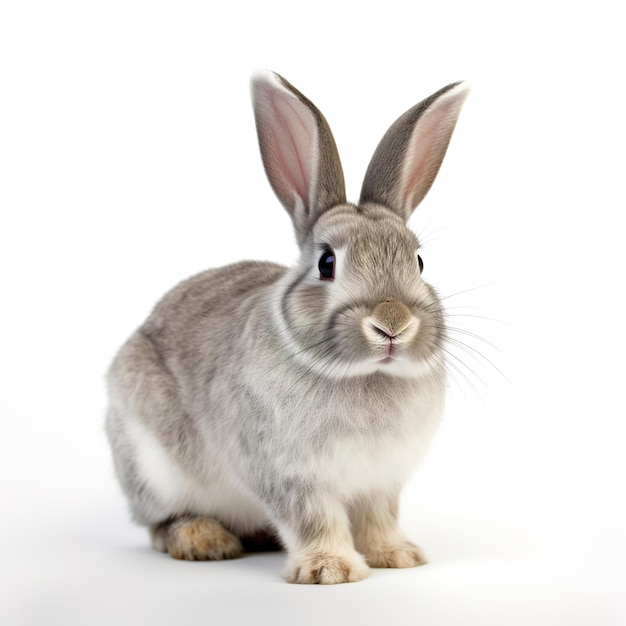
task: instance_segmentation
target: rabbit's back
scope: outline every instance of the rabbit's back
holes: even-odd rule
[[[164,358],[169,359],[183,352],[186,359],[193,356],[194,351],[206,352],[207,342],[213,338],[218,345],[223,345],[224,335],[231,340],[236,331],[237,324],[244,323],[249,317],[250,310],[258,309],[262,295],[284,275],[286,268],[273,263],[245,261],[200,273],[180,283],[164,296],[139,330],[155,344]]]

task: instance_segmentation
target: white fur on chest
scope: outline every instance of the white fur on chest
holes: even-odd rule
[[[373,492],[392,492],[402,486],[426,453],[439,421],[439,412],[433,412],[415,419],[414,415],[406,419],[401,416],[396,416],[406,427],[401,434],[334,442],[330,442],[327,453],[320,459],[320,472],[342,497],[348,499]]]
[[[358,399],[338,404],[336,395],[327,407],[320,397],[311,403],[318,409],[296,416],[293,412],[277,413],[276,420],[277,429],[274,434],[283,443],[275,449],[274,468],[287,477],[292,476],[318,481],[321,489],[333,491],[340,498],[348,500],[374,492],[395,492],[405,483],[426,452],[439,424],[443,406],[443,394],[437,393],[430,394],[416,393],[396,403],[373,407]]]
[[[414,436],[402,441],[394,440],[382,440],[373,445],[364,446],[360,448],[343,443],[332,446],[329,453],[320,459],[320,473],[337,494],[344,499],[349,499],[373,492],[388,492],[400,488],[407,480],[411,472],[422,458],[425,448]]]

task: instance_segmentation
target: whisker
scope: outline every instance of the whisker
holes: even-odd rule
[[[494,282],[470,288],[441,297],[437,299],[423,308],[428,308],[434,306],[450,299],[454,297],[489,287],[490,287],[498,283]]]
[[[461,392],[466,401],[468,400],[462,385],[457,379],[455,373],[462,377],[465,381],[472,389],[478,398],[482,401],[482,397],[479,391],[468,377],[455,363],[451,361],[450,356],[454,356],[444,350],[444,361],[448,375],[453,379],[457,387]]]
[[[474,347],[454,338],[446,337],[444,340],[462,350],[476,361],[476,362],[481,363],[481,358],[486,362],[496,371],[510,384],[512,384],[511,380],[507,377],[499,367],[491,360]]]
[[[504,356],[504,353],[494,344],[490,341],[475,333],[468,330],[449,326],[445,326],[436,326],[437,329],[443,330],[449,333],[456,333],[468,336],[487,345],[497,351]]]
[[[459,317],[479,319],[485,321],[487,321],[504,325],[514,328],[516,327],[516,325],[506,321],[495,318],[479,315],[474,314],[454,313],[449,313],[450,308],[447,307],[444,314],[445,314],[446,319],[454,317]],[[464,308],[462,307],[456,307],[459,308]]]

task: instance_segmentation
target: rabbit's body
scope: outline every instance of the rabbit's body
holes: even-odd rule
[[[155,547],[182,558],[226,558],[242,551],[237,539],[263,531],[277,534],[289,553],[287,579],[296,582],[340,582],[363,579],[371,566],[410,566],[424,562],[420,552],[396,528],[399,490],[425,451],[438,423],[443,408],[445,371],[441,343],[446,329],[436,293],[421,279],[416,238],[405,226],[405,216],[370,196],[358,206],[346,203],[341,191],[317,210],[302,211],[303,199],[290,207],[284,179],[272,174],[271,160],[282,147],[264,148],[264,122],[257,119],[262,150],[271,182],[294,219],[302,251],[299,264],[290,269],[269,263],[246,262],[204,272],[185,281],[167,294],[119,352],[108,374],[110,398],[107,426],[117,473],[136,521],[151,528]],[[318,152],[317,168],[336,169],[322,117],[306,133]],[[298,125],[310,104],[284,81],[278,91],[273,78],[258,87],[270,90],[271,101],[287,96],[289,105],[306,106],[297,113]],[[307,185],[309,199],[331,194],[314,175]],[[302,196],[302,180],[291,185]],[[285,147],[299,142],[288,136]],[[308,164],[302,149],[298,161]]]

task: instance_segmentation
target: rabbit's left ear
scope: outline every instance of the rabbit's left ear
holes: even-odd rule
[[[462,82],[449,85],[413,107],[400,117],[389,129],[380,142],[367,169],[361,193],[360,203],[377,203],[385,206],[407,220],[429,190],[439,170],[464,101],[469,91],[469,83]]]
[[[335,142],[329,127],[322,113],[304,96],[281,76],[270,71],[259,71],[252,76],[251,89],[259,143],[265,170],[273,190],[292,218],[299,243],[303,242],[310,229],[320,214],[338,204],[345,203],[345,187],[343,173]]]

